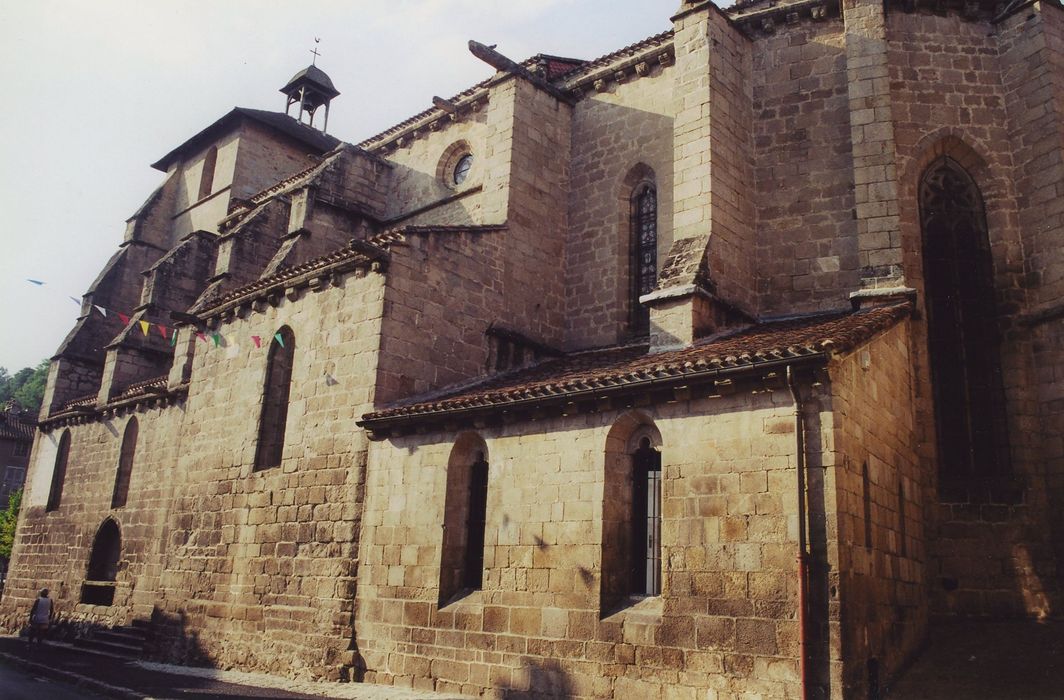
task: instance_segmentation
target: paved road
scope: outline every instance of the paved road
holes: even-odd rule
[[[220,679],[189,674],[192,670],[159,665],[144,666],[111,656],[88,652],[67,645],[51,644],[31,653],[23,639],[0,636],[0,662],[20,672],[32,684],[26,687],[32,692],[25,695],[8,696],[4,678],[0,676],[0,699],[5,700],[44,700],[93,697],[92,690],[104,696],[132,700],[148,697],[157,700],[205,700],[219,698],[262,698],[272,700],[321,700],[326,697],[360,700],[453,700],[459,696],[356,683],[319,683],[310,688],[301,683],[265,677],[261,674],[239,674],[253,677]],[[49,676],[53,685],[61,687],[63,681],[74,683],[87,683],[86,688],[65,686],[72,695],[53,694],[34,680],[35,676]]]
[[[57,681],[29,673],[0,659],[0,694],[6,700],[80,700],[102,697],[86,690],[61,683]]]

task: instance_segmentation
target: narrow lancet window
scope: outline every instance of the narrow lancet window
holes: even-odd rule
[[[202,163],[199,192],[196,200],[200,200],[208,196],[212,193],[217,159],[217,148],[212,145],[207,152]]]
[[[134,417],[129,419],[123,435],[118,468],[113,492],[111,508],[119,508],[125,506],[127,501],[131,474],[134,460],[139,429],[137,419]]]
[[[640,296],[653,292],[657,281],[657,207],[656,190],[651,183],[643,183],[636,188],[631,199],[631,272],[630,327],[633,335],[646,335],[649,331],[649,310],[639,302]]]
[[[468,516],[466,526],[467,540],[463,568],[463,588],[479,591],[483,586],[484,552],[488,482],[488,464],[482,453],[478,453],[477,458],[471,466],[469,486]]]
[[[62,435],[59,442],[46,509],[47,512],[57,510],[60,506],[67,468],[70,448],[70,430],[65,430]]]
[[[255,469],[260,470],[280,465],[284,443],[294,359],[295,343],[294,335],[289,327],[282,327],[272,341],[267,362],[263,401],[260,419],[258,442],[255,461]]]

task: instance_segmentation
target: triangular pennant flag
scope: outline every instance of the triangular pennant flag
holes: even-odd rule
[[[261,346],[261,337],[257,335],[252,335],[251,338],[256,348],[260,348]]]
[[[274,336],[275,340],[282,346],[280,347],[284,347],[284,343],[282,335],[280,333],[276,333]]]
[[[130,317],[120,312],[116,312],[118,316],[121,323],[125,325],[129,323]]]
[[[33,279],[31,279],[27,278],[27,281],[37,286],[42,286],[46,283],[45,282]]]
[[[68,298],[73,302],[78,305],[80,306],[81,305],[81,301],[80,301],[74,297],[70,296]]]
[[[146,321],[142,320],[138,322],[144,336],[148,336],[148,331],[150,327],[150,323]]]
[[[94,305],[94,307],[99,313],[105,317],[107,316],[107,312],[106,309],[98,305]]]
[[[177,330],[173,328],[172,334],[170,338],[170,343],[171,347],[176,345],[177,335]]]
[[[201,341],[207,342],[207,338],[205,333],[201,332],[197,332],[197,335],[198,339],[203,340]]]
[[[239,354],[240,346],[234,343],[228,343],[226,350],[226,357],[230,359],[235,358]]]
[[[168,337],[167,332],[167,327],[161,324],[155,324],[160,335],[165,339]]]
[[[221,344],[222,336],[220,333],[213,333],[212,336],[214,342],[214,346],[217,347]]]

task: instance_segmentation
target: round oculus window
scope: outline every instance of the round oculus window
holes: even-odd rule
[[[467,153],[459,158],[454,167],[452,175],[452,180],[455,185],[461,185],[467,178],[473,162],[473,154]]]

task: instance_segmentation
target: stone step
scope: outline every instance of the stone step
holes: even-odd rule
[[[146,639],[146,632],[141,630],[131,630],[127,628],[115,628],[108,630],[101,630],[93,633],[92,638],[115,643],[138,646],[142,646]]]
[[[138,658],[142,655],[143,649],[142,645],[121,643],[117,642],[107,641],[93,637],[88,637],[75,640],[75,646],[91,650],[104,651],[113,654],[133,658]]]

